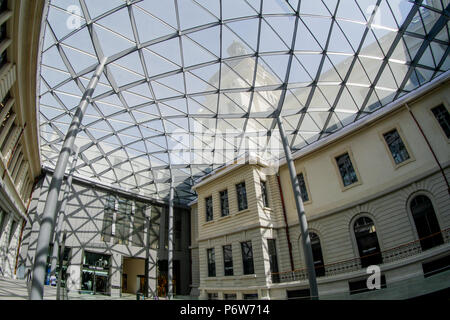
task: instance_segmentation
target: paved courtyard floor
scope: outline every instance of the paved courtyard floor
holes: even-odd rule
[[[0,300],[28,300],[29,295],[29,291],[26,280],[17,280],[6,278],[0,277]],[[102,295],[82,294],[76,292],[72,292],[67,295],[63,296],[65,300],[136,300],[136,295],[132,294],[124,294],[120,297],[114,297]],[[45,286],[44,291],[44,300],[56,300],[56,287],[49,286]],[[182,296],[176,296],[173,300],[180,300],[191,299],[190,297]],[[159,298],[159,300],[167,300],[164,298]],[[153,300],[151,297],[145,300]],[[61,296],[63,295],[61,292]]]

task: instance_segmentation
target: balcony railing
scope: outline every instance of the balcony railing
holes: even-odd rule
[[[365,256],[353,259],[345,260],[316,267],[316,270],[317,278],[322,277],[327,277],[357,271],[363,269],[364,266],[367,266],[367,261],[377,256],[382,260],[381,264],[389,263],[407,258],[421,253],[424,251],[450,242],[450,228],[449,228],[442,231],[414,241],[403,244],[399,246]],[[271,273],[272,283],[280,283],[287,282],[308,280],[308,273],[306,268],[291,271],[275,273]],[[321,268],[322,272],[317,272]]]

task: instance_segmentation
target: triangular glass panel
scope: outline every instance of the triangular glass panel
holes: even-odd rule
[[[378,59],[374,59],[362,57],[359,57],[360,60],[362,64],[367,72],[370,79],[371,83],[373,83],[383,63],[383,61]]]
[[[156,99],[162,99],[170,97],[174,97],[182,95],[182,93],[176,91],[165,86],[161,84],[156,81],[152,81],[151,83],[153,90]]]
[[[381,76],[378,81],[377,86],[380,87],[396,90],[398,89],[397,84],[393,75],[389,67],[390,66],[386,66]]]
[[[237,104],[232,100],[227,97],[226,95],[222,94],[221,94],[219,98],[219,104],[218,113],[219,115],[236,114],[245,114],[246,112]]]
[[[247,58],[249,59],[242,59],[239,61],[231,61],[229,64],[233,66],[233,70],[226,63],[222,63],[221,82],[221,89],[238,88],[244,88],[249,87],[252,85],[254,65],[253,59]]]
[[[358,60],[357,58],[354,65],[349,78],[348,83],[364,85],[364,86],[368,86],[370,85],[370,81],[368,77],[367,76],[366,72],[362,65],[359,58]]]
[[[324,50],[320,46],[316,39],[313,36],[308,29],[304,24],[304,22],[300,21],[298,25],[297,36],[296,34],[295,50],[298,51],[310,51],[321,52]]]
[[[327,50],[329,51],[327,52],[338,52],[343,53],[354,54],[354,52],[348,40],[339,27],[340,26],[336,23],[333,27],[329,45]]]
[[[156,39],[160,37],[168,35],[176,32],[176,30],[172,28],[167,25],[162,21],[156,18],[151,15],[146,11],[142,9],[137,6],[133,7],[133,13],[135,20],[137,31],[139,35],[139,41],[142,43]]]
[[[227,23],[226,25],[238,36],[252,49],[251,52],[257,50],[258,35],[259,19],[250,19],[239,21]]]
[[[289,49],[288,45],[284,44],[280,37],[275,32],[265,21],[261,21],[261,25],[260,48],[260,52],[272,52],[285,51]],[[290,47],[290,42],[289,45]]]
[[[210,53],[202,47],[197,44],[185,36],[182,36],[182,40],[183,52],[184,62],[185,66],[190,66],[217,60],[217,57]]]
[[[105,56],[111,56],[136,45],[135,43],[125,38],[119,33],[115,33],[99,25],[94,24],[93,29],[96,33],[98,37],[100,45]]]
[[[148,75],[151,77],[168,72],[180,69],[180,66],[175,64],[165,58],[150,51],[146,49],[142,50],[144,57],[147,69]]]
[[[328,9],[323,3],[322,1],[318,0],[316,1],[302,1],[300,5],[300,14],[307,14],[324,16],[331,17],[331,15]]]
[[[337,72],[328,57],[326,57],[323,64],[320,77],[318,82],[341,82],[342,80]]]
[[[361,108],[369,92],[369,88],[367,87],[356,86],[348,85],[347,87],[352,97],[355,101],[359,109]]]
[[[177,19],[176,14],[175,5],[174,1],[139,1],[138,3],[132,4],[145,10],[156,17],[175,28],[177,28]]]
[[[180,21],[180,29],[183,30],[217,21],[217,18],[212,15],[206,10],[191,0],[187,0],[183,1],[178,1],[178,13]],[[195,19],[192,18],[195,17]]]
[[[295,22],[296,18],[292,16],[285,17],[267,17],[265,20],[274,30],[277,34],[283,41],[288,48],[290,48],[292,44],[292,40],[295,27]],[[281,48],[278,50],[282,50]]]
[[[91,55],[87,53],[82,52],[78,50],[76,50],[64,45],[61,45],[62,48],[75,72],[78,73],[89,67],[90,67],[94,66],[98,64],[98,60],[95,55]]]
[[[126,68],[117,65],[111,64],[110,63],[107,67],[107,71],[113,76],[113,78],[118,86],[123,86],[141,80],[143,80],[143,76]]]
[[[220,29],[219,25],[214,27],[208,28],[200,31],[188,34],[187,37],[194,41],[205,49],[211,54],[215,55],[217,58],[220,57],[220,41],[216,41],[220,38]]]
[[[314,17],[305,16],[301,18],[302,20],[309,29],[310,31],[321,47],[321,48],[325,49],[326,44],[331,25],[331,19],[327,18],[324,18]]]
[[[349,0],[345,1],[341,1],[339,5],[339,7],[336,14],[337,18],[341,18],[355,21],[364,22],[365,24],[366,20],[365,17],[362,13],[355,0]]]
[[[295,54],[296,58],[300,61],[302,65],[308,73],[311,78],[314,79],[316,78],[321,61],[324,55],[320,54]]]
[[[432,68],[436,68],[436,67],[430,46],[427,46],[426,50],[424,51],[422,56],[420,59],[418,64],[420,65],[427,66]]]
[[[42,64],[54,68],[58,69],[62,71],[68,72],[68,70],[62,59],[58,50],[56,47],[52,47],[43,54],[42,60]]]
[[[375,57],[380,58],[384,58],[384,55],[381,49],[378,44],[376,39],[374,36],[372,31],[368,31],[364,44],[360,52],[360,55]]]
[[[225,25],[222,29],[222,57],[225,58],[245,55],[252,54],[253,50],[245,43],[229,28]]]
[[[337,112],[354,113],[358,112],[358,107],[355,102],[353,98],[350,94],[347,87],[344,87],[343,91],[342,92],[336,105],[335,111]]]
[[[289,83],[308,83],[312,81],[313,81],[311,75],[307,73],[307,72],[304,67],[300,64],[299,60],[300,60],[306,55],[296,55],[293,59],[292,61],[289,79]],[[310,58],[309,54],[307,58]]]
[[[204,92],[212,92],[217,90],[218,89],[214,87],[204,80],[188,72],[185,73],[186,80],[187,94],[190,94]]]
[[[328,57],[332,63],[335,67],[336,70],[342,79],[344,80],[348,72],[352,62],[354,58],[353,56],[350,57],[345,55],[333,54],[328,54]]]
[[[222,5],[222,13],[223,19],[229,19],[241,17],[254,16],[257,14],[253,8],[246,3],[246,1],[242,0],[235,0],[231,1],[223,1],[221,5]]]
[[[293,91],[289,90],[286,92],[286,96],[283,105],[282,110],[282,114],[284,110],[285,111],[291,110],[296,112],[300,112],[304,107],[304,106],[296,97],[292,92]]]
[[[209,65],[201,68],[197,68],[190,70],[190,74],[191,73],[202,80],[206,82],[211,86],[215,88],[219,88],[219,70],[220,64],[218,63],[214,63],[216,64]]]

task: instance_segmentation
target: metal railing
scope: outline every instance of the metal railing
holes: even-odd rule
[[[369,259],[377,257],[381,262],[380,264],[388,263],[404,259],[421,253],[427,250],[450,242],[450,227],[440,232],[432,234],[426,237],[385,250],[361,257],[341,261],[316,267],[316,277],[326,277],[353,272],[363,269]],[[274,273],[270,273],[272,283],[281,283],[295,281],[303,281],[308,280],[307,268],[290,271]],[[429,241],[436,241],[430,246]],[[322,272],[318,273],[319,268]]]

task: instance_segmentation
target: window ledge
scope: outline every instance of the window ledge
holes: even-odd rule
[[[202,226],[206,226],[211,224],[215,222],[215,220],[211,220],[211,221],[204,222],[202,225]]]
[[[228,215],[219,217],[218,220],[219,221],[232,217],[231,216],[229,213]]]
[[[344,192],[352,188],[363,184],[362,183],[359,179],[358,181],[351,184],[347,186],[342,186],[341,190],[343,191],[341,192]]]
[[[250,210],[249,208],[242,210],[235,213],[232,215],[238,215],[243,214],[251,211]]]
[[[398,164],[395,164],[394,166],[394,170],[396,170],[403,166],[404,166],[410,163],[415,161],[415,160],[411,155],[410,158]]]

